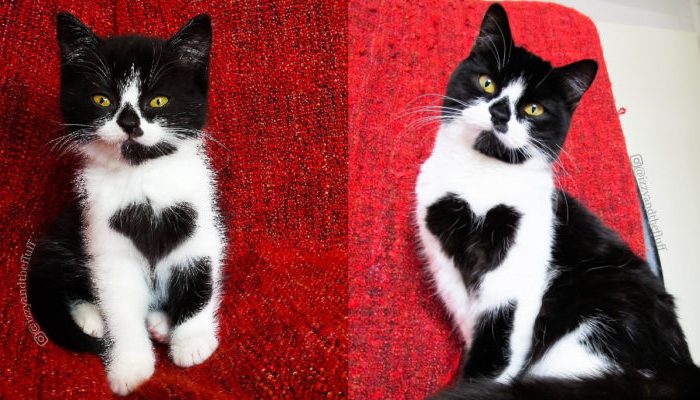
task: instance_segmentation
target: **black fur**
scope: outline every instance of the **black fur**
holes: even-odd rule
[[[90,272],[86,265],[87,259],[84,249],[81,214],[80,210],[76,205],[67,209],[60,215],[52,229],[38,242],[30,261],[28,277],[28,299],[34,316],[41,327],[52,341],[61,346],[74,351],[101,352],[104,348],[101,341],[86,334],[76,325],[69,313],[68,307],[70,303],[80,300],[94,302],[95,298],[91,287]]]
[[[169,295],[168,301],[164,308],[174,326],[178,325],[197,313],[207,304],[211,297],[213,290],[212,267],[210,259],[206,257],[193,260],[189,265],[178,266],[174,266],[170,279],[168,291]]]
[[[462,381],[450,388],[428,398],[432,400],[698,400],[700,393],[700,369],[693,367],[682,369],[669,369],[650,379],[634,371],[619,375],[608,375],[595,379],[566,380],[562,379],[521,379],[506,385],[487,380],[475,381]]]
[[[114,116],[120,103],[120,88],[132,73],[132,69],[141,76],[139,107],[141,115],[150,123],[157,119],[168,128],[173,139],[184,139],[198,136],[207,119],[209,60],[212,32],[210,18],[205,15],[195,17],[169,40],[134,35],[105,38],[100,38],[74,16],[61,12],[57,18],[57,30],[61,53],[61,107],[65,121],[73,135],[72,140],[83,143],[99,139],[95,132],[100,125]],[[170,140],[149,147],[126,142],[121,147],[123,157],[134,165],[150,159],[171,154],[178,149]],[[108,96],[112,104],[108,107],[101,107],[93,103],[92,97],[97,94]],[[170,100],[164,107],[154,108],[148,104],[154,96],[166,96]]]
[[[508,348],[508,340],[497,340],[510,328],[504,319],[490,325],[501,329],[489,336],[482,327],[476,331],[472,348],[466,358],[463,376],[454,387],[440,393],[435,399],[505,400],[616,399],[623,400],[680,399],[700,399],[700,371],[691,358],[685,338],[677,319],[673,300],[645,262],[634,253],[618,236],[580,203],[564,192],[557,192],[552,204],[556,219],[551,264],[552,280],[543,296],[542,306],[536,319],[529,357],[520,374],[510,384],[501,384],[480,377],[479,370],[486,371],[508,351],[495,349],[499,345]],[[593,61],[583,61],[556,68],[520,47],[513,45],[507,18],[502,6],[493,4],[484,18],[479,38],[470,55],[455,71],[450,81],[445,106],[455,108],[486,95],[479,85],[479,74],[488,74],[499,84],[523,76],[527,79],[527,87],[521,103],[538,102],[547,110],[543,117],[530,119],[539,148],[554,161],[566,136],[572,114],[584,92],[592,82],[597,68]],[[613,361],[618,369],[600,377],[581,379],[534,379],[527,370],[543,357],[560,338],[578,328],[583,323],[595,324],[598,332],[582,339],[589,349]],[[453,258],[460,271],[483,268],[489,249],[474,245],[479,255],[472,254],[470,233],[481,240],[482,233],[472,229],[474,217],[467,204],[453,196],[447,196],[428,208],[427,227],[439,238],[445,253]],[[509,163],[523,162],[519,157],[503,157],[492,132],[483,132],[484,144],[476,148],[483,153]],[[506,234],[494,242],[494,252],[502,253],[515,230],[512,213],[501,212],[498,220]],[[503,127],[500,120],[495,124],[500,133]],[[492,111],[493,118],[503,118]],[[471,364],[479,367],[465,368]]]
[[[481,318],[477,325],[472,341],[471,350],[466,358],[462,371],[462,379],[469,380],[483,378],[495,378],[506,367],[510,357],[509,338],[512,331],[515,311],[517,304],[508,304],[497,312],[489,313]]]
[[[121,152],[123,157],[133,165],[138,165],[148,160],[168,155],[173,153],[178,149],[172,144],[164,142],[158,143],[152,146],[145,146],[131,140],[126,140],[121,146]]]
[[[542,153],[552,160],[560,151],[570,124],[572,114],[585,91],[593,81],[597,71],[597,63],[592,60],[584,60],[561,67],[554,68],[550,63],[516,45],[513,41],[506,13],[502,6],[496,4],[490,7],[482,22],[480,33],[468,58],[461,62],[450,77],[443,106],[443,120],[449,120],[453,117],[455,109],[463,109],[465,105],[480,99],[489,99],[500,95],[500,89],[515,79],[524,78],[527,86],[525,92],[515,107],[515,117],[521,121],[528,121],[531,126],[532,145],[539,147]],[[505,162],[517,164],[526,160],[529,156],[518,148],[512,155],[495,136],[493,132],[487,131],[477,141],[476,150]],[[494,80],[497,90],[492,94],[485,93],[480,86],[479,77],[484,74],[490,76]],[[524,106],[532,102],[540,103],[546,111],[541,116],[535,117],[528,116],[524,111]],[[496,108],[491,110],[492,118],[496,120],[495,129],[507,133],[507,129],[502,120],[501,112]]]
[[[520,214],[512,208],[504,205],[497,206],[488,211],[486,215],[482,217],[476,216],[466,202],[454,194],[448,194],[430,206],[427,211],[426,224],[429,230],[439,239],[444,252],[454,259],[454,263],[459,269],[467,288],[476,286],[484,274],[496,268],[505,257],[514,237],[520,218]]]
[[[114,214],[110,219],[110,227],[130,238],[134,244],[149,262],[152,267],[161,259],[191,235],[194,231],[197,215],[196,211],[189,203],[179,203],[174,206],[168,207],[156,214],[150,203],[142,203],[138,204],[132,204]]]
[[[677,320],[673,300],[646,263],[634,254],[618,235],[604,225],[582,205],[568,194],[560,192],[555,203],[557,222],[552,264],[556,266],[557,274],[543,298],[542,307],[535,324],[535,341],[532,346],[531,363],[536,362],[561,337],[574,329],[583,321],[594,319],[604,326],[605,336],[593,336],[587,341],[592,348],[614,360],[624,368],[659,373],[669,369],[693,366],[684,335]]]

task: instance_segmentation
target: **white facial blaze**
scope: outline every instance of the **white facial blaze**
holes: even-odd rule
[[[474,129],[476,134],[473,139],[475,140],[477,135],[483,131],[494,131],[497,138],[507,147],[513,149],[519,149],[530,145],[528,141],[530,136],[529,131],[530,127],[527,121],[520,121],[517,117],[517,105],[526,88],[526,83],[522,77],[512,81],[505,87],[501,91],[498,96],[492,99],[483,99],[472,103],[461,112],[461,121],[469,127]],[[503,133],[495,131],[491,118],[490,107],[505,98],[509,101],[510,118],[507,124],[507,132]]]
[[[132,139],[138,143],[147,146],[152,146],[161,142],[166,138],[166,130],[155,120],[152,122],[147,121],[140,106],[141,100],[149,101],[151,99],[142,99],[143,95],[140,90],[141,86],[141,80],[139,74],[132,67],[132,71],[128,78],[120,85],[119,106],[117,110],[111,118],[104,123],[96,132],[101,139],[110,144],[120,144],[129,138],[129,137],[117,123],[119,116],[128,104],[135,111],[139,118],[139,125],[144,134],[140,136]]]
[[[507,132],[503,133],[495,131],[498,138],[506,147],[513,149],[518,149],[528,145],[529,129],[528,123],[519,121],[517,117],[517,105],[525,90],[526,86],[525,82],[523,78],[518,78],[510,83],[502,90],[499,97],[491,101],[489,106],[504,98],[508,99],[510,111],[510,119],[507,124]]]

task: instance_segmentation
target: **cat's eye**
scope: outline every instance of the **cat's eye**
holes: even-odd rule
[[[98,105],[102,107],[108,107],[112,104],[109,98],[103,95],[93,95],[92,98],[93,102]]]
[[[544,109],[541,104],[535,103],[529,103],[524,107],[524,111],[527,115],[532,116],[539,116],[543,114],[544,113]]]
[[[149,103],[150,107],[157,108],[159,108],[165,106],[169,101],[168,97],[162,96],[155,96]]]
[[[495,83],[490,76],[484,74],[479,77],[479,83],[483,91],[489,94],[493,94],[496,90],[496,85]]]

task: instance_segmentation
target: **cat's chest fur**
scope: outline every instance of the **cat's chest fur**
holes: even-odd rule
[[[178,153],[150,161],[138,166],[110,165],[88,165],[80,172],[78,185],[86,196],[89,204],[93,204],[100,215],[110,217],[115,212],[131,204],[149,201],[157,209],[173,205],[178,202],[192,203],[196,207],[205,205],[210,197],[211,191],[211,174],[203,155],[194,149],[180,149]]]
[[[180,152],[136,166],[94,164],[85,166],[79,176],[79,187],[86,199],[87,221],[93,232],[112,230],[126,236],[152,267],[195,234],[198,227],[208,228],[212,223],[212,200],[213,194],[211,173],[204,155],[195,149],[184,149]]]
[[[485,156],[466,145],[443,128],[438,135],[433,153],[422,165],[416,186],[417,206],[417,219],[424,250],[437,292],[442,298],[468,345],[477,319],[485,313],[494,312],[509,304],[517,304],[513,333],[520,333],[523,341],[528,340],[525,333],[532,324],[539,309],[542,294],[547,284],[553,229],[552,195],[554,188],[550,170],[532,165],[518,165],[505,163]],[[485,260],[492,264],[479,267],[476,276],[465,275],[464,270],[473,267],[468,263],[483,263],[490,247],[499,246],[499,239],[502,247],[494,249],[498,257]],[[435,221],[437,217],[444,219],[442,232]],[[460,257],[465,253],[473,257]]]

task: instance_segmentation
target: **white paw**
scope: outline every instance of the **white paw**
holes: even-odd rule
[[[98,338],[102,338],[104,334],[104,322],[97,306],[94,304],[82,301],[77,303],[76,303],[70,307],[70,312],[73,319],[80,328],[88,335]]]
[[[118,355],[108,364],[107,371],[107,376],[112,392],[118,395],[124,396],[130,393],[153,375],[155,367],[155,357],[151,350],[146,352]]]
[[[156,341],[160,343],[166,343],[169,341],[170,329],[170,324],[168,316],[164,312],[160,311],[151,311],[147,314],[146,321],[147,329],[151,337]]]
[[[189,367],[195,365],[200,364],[210,357],[218,346],[218,340],[214,332],[200,331],[202,332],[194,332],[184,336],[175,335],[171,338],[170,351],[171,358],[175,364],[181,367]]]

